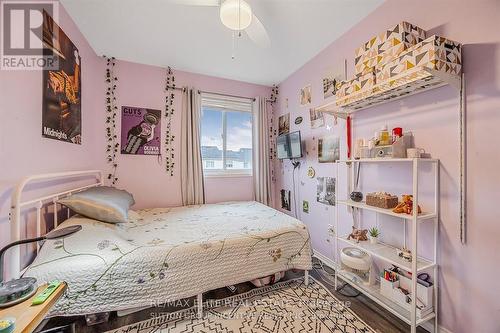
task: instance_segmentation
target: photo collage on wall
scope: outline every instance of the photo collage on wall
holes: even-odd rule
[[[52,17],[45,11],[43,13],[43,30],[44,56],[54,56],[58,65],[58,69],[44,69],[42,78],[43,82],[42,123],[42,136],[44,137],[81,145],[82,138],[81,113],[81,98],[82,94],[81,79],[81,58],[77,48],[63,31],[54,21]]]

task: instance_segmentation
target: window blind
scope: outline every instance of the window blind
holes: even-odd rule
[[[227,96],[216,94],[205,93],[201,93],[202,104],[204,107],[208,107],[227,110],[234,111],[248,112],[252,112],[252,99]]]

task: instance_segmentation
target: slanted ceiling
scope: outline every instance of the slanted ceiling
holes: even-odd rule
[[[178,5],[169,0],[60,0],[98,55],[100,54],[112,55],[120,59],[146,64],[165,66],[169,65],[180,70],[266,85],[281,82],[381,4],[384,0],[247,0],[265,27],[271,40],[270,48],[257,47],[246,35],[237,40],[236,59],[232,60],[232,33],[220,21],[217,7]]]

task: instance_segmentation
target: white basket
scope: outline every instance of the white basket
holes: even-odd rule
[[[411,308],[411,279],[397,273],[398,280],[394,282],[391,282],[381,277],[380,286],[380,291],[383,296],[396,303],[410,312]],[[417,316],[420,317],[427,315],[433,311],[433,286],[427,287],[417,283]],[[398,288],[400,287],[409,291],[410,291],[410,294],[406,295]]]

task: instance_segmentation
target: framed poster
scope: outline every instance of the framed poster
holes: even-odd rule
[[[161,155],[161,110],[157,110],[137,107],[122,106],[121,131],[121,154],[144,155]]]
[[[43,11],[43,31],[44,55],[49,55],[53,56],[58,64],[57,69],[43,69],[43,75],[42,136],[48,138],[77,144],[81,144],[82,135],[81,130],[81,58],[76,47],[48,13]]]

